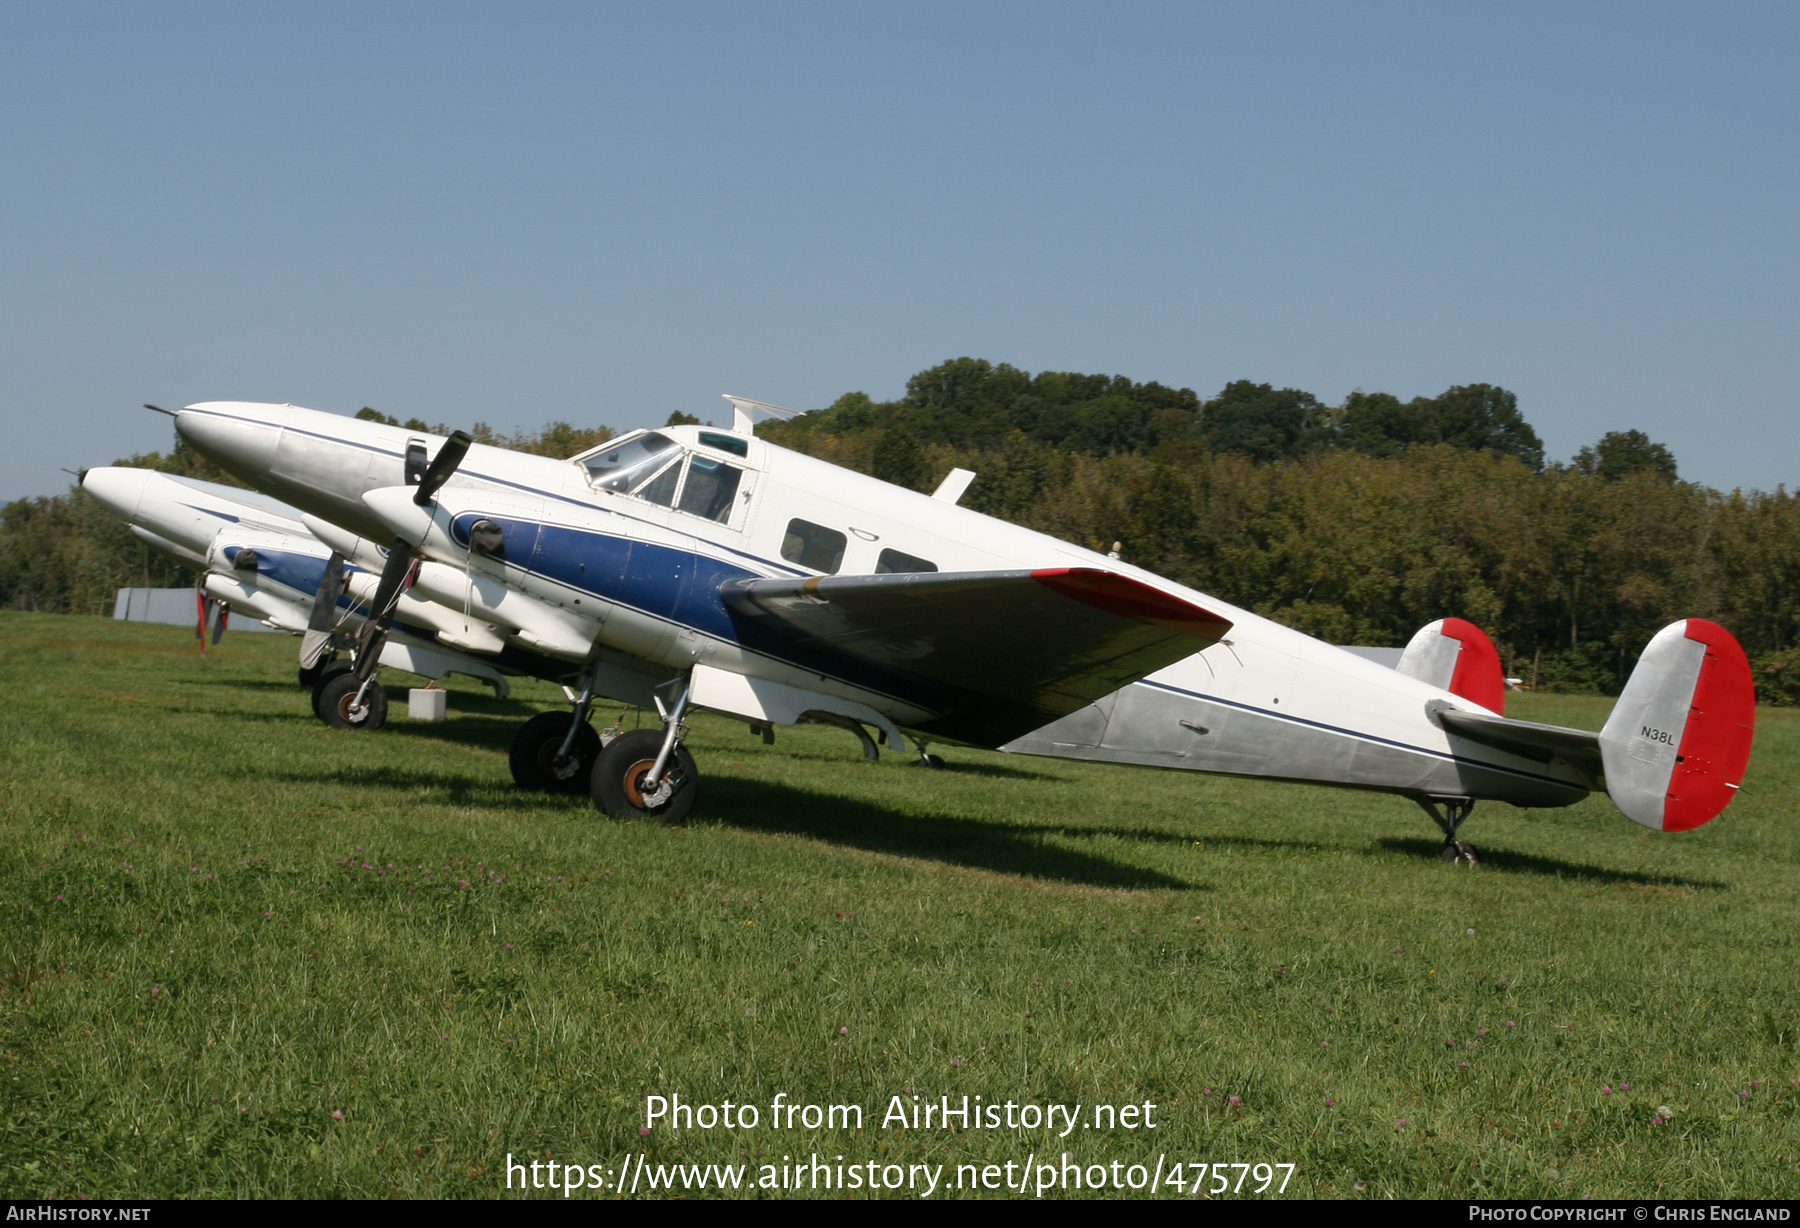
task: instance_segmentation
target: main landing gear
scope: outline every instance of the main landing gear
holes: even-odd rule
[[[678,823],[690,813],[696,799],[699,774],[694,759],[682,743],[688,731],[683,721],[688,705],[689,681],[680,679],[681,694],[671,708],[658,699],[666,729],[597,733],[588,722],[593,684],[591,671],[569,713],[547,712],[530,719],[517,731],[508,761],[515,781],[522,788],[551,792],[590,793],[598,809],[617,820],[651,818]]]
[[[331,727],[355,730],[372,730],[381,728],[387,716],[387,700],[384,690],[371,679],[366,691],[352,661],[335,657],[321,660],[313,668],[300,670],[302,682],[310,686],[313,712],[318,719]]]
[[[637,730],[619,735],[601,752],[592,769],[589,786],[597,808],[615,819],[655,818],[672,824],[684,820],[697,800],[698,772],[691,753],[672,736],[677,728],[673,724],[667,732]]]
[[[1472,812],[1475,800],[1467,797],[1429,796],[1416,799],[1445,834],[1445,843],[1440,853],[1441,859],[1449,864],[1470,865],[1479,864],[1478,852],[1475,847],[1457,838],[1457,830]]]
[[[366,618],[356,638],[352,664],[324,658],[325,652],[311,658],[311,669],[316,671],[313,699],[315,713],[327,724],[338,728],[371,731],[383,727],[388,711],[387,696],[377,680],[381,653],[393,621],[399,599],[415,578],[420,558],[404,538],[395,539]],[[328,623],[329,610],[335,607],[335,595],[329,607],[324,606],[334,571],[329,566],[319,596],[315,597],[315,622]],[[450,464],[436,484],[441,485],[467,448],[466,440],[451,456],[455,435],[440,452],[440,457],[450,457]],[[328,641],[328,629],[309,625],[308,638],[325,634],[327,641],[316,641],[314,646],[322,650]],[[308,673],[307,658],[303,656],[302,679]]]
[[[590,777],[590,790],[598,808],[615,819],[656,818],[669,823],[681,822],[690,813],[697,798],[699,774],[693,758],[682,743],[687,732],[684,722],[691,692],[691,678],[680,679],[681,692],[672,706],[665,706],[660,695],[654,697],[666,723],[665,731],[639,730],[620,734],[607,745],[595,762]]]
[[[524,789],[554,792],[577,793],[587,790],[590,773],[608,738],[595,731],[588,720],[593,694],[593,672],[589,670],[570,713],[546,712],[529,719],[514,737],[508,762],[515,782]]]

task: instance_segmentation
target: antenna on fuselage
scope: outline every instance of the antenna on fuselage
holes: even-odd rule
[[[771,416],[786,418],[798,417],[801,412],[770,404],[726,394],[721,394],[733,405],[734,417],[732,428],[737,433],[752,434],[757,411],[761,411]]]

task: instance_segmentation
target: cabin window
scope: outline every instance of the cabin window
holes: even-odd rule
[[[790,521],[781,548],[782,558],[803,567],[828,574],[836,574],[841,566],[848,538],[842,532],[796,518]]]
[[[694,454],[689,461],[687,478],[680,495],[679,510],[719,522],[727,521],[743,471],[722,462]]]
[[[643,478],[657,470],[679,446],[675,441],[654,431],[628,438],[619,446],[601,450],[583,461],[595,488],[623,493],[637,485]]]
[[[748,458],[748,443],[744,439],[728,435],[709,432],[701,432],[698,437],[700,444],[730,453],[742,458]]]
[[[674,505],[676,491],[681,471],[681,465],[679,461],[670,464],[654,477],[632,492],[638,497],[648,502],[667,507]]]
[[[936,563],[893,549],[883,549],[880,553],[874,570],[875,574],[938,572]]]

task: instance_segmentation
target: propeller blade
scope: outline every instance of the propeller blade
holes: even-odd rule
[[[338,601],[344,589],[343,556],[335,550],[329,558],[314,599],[300,653],[300,666],[304,669],[311,669],[330,647],[331,628],[335,620]]]
[[[473,441],[467,432],[457,430],[450,435],[431,462],[420,481],[414,495],[415,504],[425,506],[462,463]]]
[[[384,640],[401,592],[411,578],[417,558],[410,543],[403,537],[397,537],[392,545],[367,617],[359,635],[357,654],[357,676],[365,681],[372,675],[378,663],[381,644]]]
[[[206,646],[207,599],[203,590],[197,589],[195,593],[197,618],[196,629],[196,637],[200,644],[202,655],[206,655]]]
[[[222,601],[217,604],[217,620],[214,626],[212,638],[212,644],[216,647],[228,628],[229,606]]]

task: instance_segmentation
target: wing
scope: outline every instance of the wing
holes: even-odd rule
[[[1545,764],[1559,759],[1590,777],[1596,788],[1604,775],[1598,733],[1454,709],[1445,708],[1436,710],[1435,716],[1447,730],[1469,740]]]
[[[1055,568],[967,573],[919,573],[726,581],[719,594],[745,645],[900,699],[933,714],[912,727],[939,738],[987,746],[1001,745],[1219,641],[1232,624],[1202,608],[1126,576],[1097,569]]]

